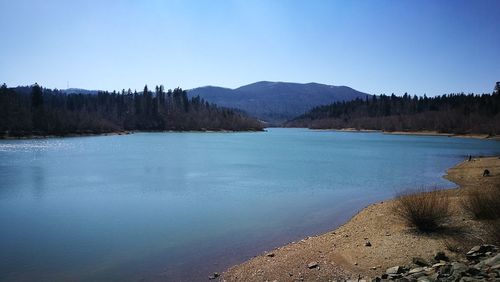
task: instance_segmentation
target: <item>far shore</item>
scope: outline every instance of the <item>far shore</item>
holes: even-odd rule
[[[105,132],[99,133],[76,133],[45,135],[30,135],[20,136],[0,135],[0,140],[18,140],[41,139],[57,138],[78,137],[106,136],[123,135],[127,135],[137,133],[169,133],[167,132],[187,133],[191,132],[196,133],[196,132],[203,133],[226,133],[249,132],[261,132],[266,131],[265,129],[259,130],[243,130],[239,131],[235,130],[208,130],[202,129],[200,130],[169,130],[147,131],[142,131],[138,130],[128,131]]]
[[[214,133],[227,133],[250,132],[261,132],[266,131],[266,127],[261,130],[252,129],[246,130],[215,130],[211,129],[189,130],[157,130],[147,131],[135,130],[127,131],[105,132],[100,133],[96,132],[73,133],[63,134],[35,135],[25,135],[21,136],[13,135],[0,135],[0,140],[19,140],[40,139],[55,138],[78,137],[105,136],[122,135],[126,135],[135,133],[148,132],[191,132]],[[437,136],[461,138],[469,138],[487,140],[493,140],[500,141],[500,136],[498,135],[491,136],[486,134],[461,134],[445,133],[434,131],[390,131],[349,128],[343,128],[341,129],[309,129],[316,131],[325,131],[348,132],[380,133],[391,135],[405,135],[428,136]]]
[[[464,259],[464,254],[472,245],[480,242],[485,243],[487,223],[476,220],[460,207],[469,191],[478,187],[496,187],[500,182],[500,156],[474,158],[470,161],[465,161],[448,170],[445,178],[455,183],[460,187],[441,191],[450,195],[450,207],[454,212],[448,223],[451,229],[467,231],[458,235],[448,234],[425,234],[417,232],[410,228],[394,215],[392,208],[395,200],[384,201],[370,205],[362,210],[349,221],[335,230],[316,236],[306,238],[275,249],[255,257],[241,264],[231,267],[222,274],[221,281],[325,281],[355,279],[362,278],[366,280],[382,275],[389,268],[397,265],[410,266],[413,258],[417,257],[430,262],[438,251],[444,251],[450,259]],[[486,168],[490,171],[490,176],[486,177],[481,176]]]
[[[429,136],[441,136],[446,137],[465,138],[482,139],[495,140],[500,141],[500,136],[496,135],[492,136],[487,134],[476,134],[472,133],[468,134],[462,134],[446,133],[435,131],[428,131],[424,130],[420,131],[395,131],[373,130],[366,129],[346,128],[340,129],[313,129],[311,130],[323,131],[327,131],[350,132],[363,132],[367,133],[376,132],[391,135],[406,135]]]

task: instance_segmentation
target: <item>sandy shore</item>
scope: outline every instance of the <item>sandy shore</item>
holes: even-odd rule
[[[323,131],[327,131],[350,132],[361,132],[368,133],[377,132],[385,134],[394,135],[406,135],[429,136],[440,136],[449,137],[466,138],[483,139],[487,139],[496,140],[500,141],[500,136],[492,136],[485,134],[463,134],[443,133],[435,131],[394,131],[372,130],[365,129],[347,128],[340,129],[313,129],[311,130]]]
[[[461,257],[462,253],[449,251],[450,246],[464,249],[470,246],[464,246],[464,233],[473,245],[486,236],[484,223],[475,220],[461,208],[461,201],[469,189],[500,184],[500,157],[486,157],[463,162],[448,171],[446,178],[458,184],[461,188],[444,191],[450,194],[453,214],[448,225],[455,230],[461,230],[461,234],[424,234],[416,232],[405,225],[400,219],[393,215],[392,208],[394,200],[374,204],[365,208],[345,224],[334,231],[289,244],[253,258],[246,262],[232,267],[223,273],[221,280],[226,281],[329,281],[363,277],[373,277],[381,275],[389,267],[411,263],[413,257],[420,257],[430,262],[437,251],[444,251],[452,259]],[[484,169],[491,171],[491,177],[482,177]],[[316,264],[320,267],[309,269],[308,264]],[[459,240],[459,244],[453,245]]]
[[[485,139],[500,140],[500,136],[491,136],[487,134],[460,134],[442,133],[435,131],[390,131],[392,132],[387,131],[383,131],[384,134],[399,135],[412,135],[433,136],[440,136],[453,137],[464,138]]]

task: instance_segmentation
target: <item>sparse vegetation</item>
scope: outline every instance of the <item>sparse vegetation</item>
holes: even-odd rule
[[[494,186],[492,187],[477,187],[469,191],[464,199],[463,198],[462,204],[463,208],[471,214],[477,219],[483,220],[484,219],[492,220],[496,219],[500,219],[500,186]]]
[[[450,216],[449,202],[449,195],[444,191],[439,191],[436,189],[431,189],[419,188],[421,189],[409,190],[398,194],[393,209],[396,215],[402,218],[409,226],[414,227],[420,231],[425,232],[433,232],[439,230]]]
[[[488,241],[494,244],[500,244],[500,218],[498,218],[494,220],[489,220],[486,224],[487,228],[486,229],[487,233]]]

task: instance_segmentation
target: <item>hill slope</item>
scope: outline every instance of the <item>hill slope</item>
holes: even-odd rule
[[[188,95],[191,97],[199,96],[208,101],[221,106],[240,109],[256,117],[272,124],[278,124],[302,114],[315,107],[320,105],[329,104],[338,101],[349,101],[358,98],[365,98],[368,94],[353,89],[345,86],[334,86],[315,83],[302,84],[298,83],[276,82],[261,81],[234,89],[211,86],[202,87],[188,90]]]

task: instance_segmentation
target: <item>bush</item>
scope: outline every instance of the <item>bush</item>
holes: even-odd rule
[[[495,187],[487,187],[475,188],[470,190],[467,195],[462,202],[464,209],[473,215],[477,219],[496,219],[500,218],[500,185]]]
[[[486,223],[487,239],[489,243],[496,244],[500,244],[500,219],[496,219],[494,220],[490,220]]]
[[[450,216],[449,205],[449,195],[444,191],[437,191],[437,189],[428,189],[422,188],[420,189],[411,190],[397,194],[394,210],[395,214],[402,218],[409,226],[416,228],[420,231],[425,232],[431,232],[436,231],[442,227],[442,226]]]

